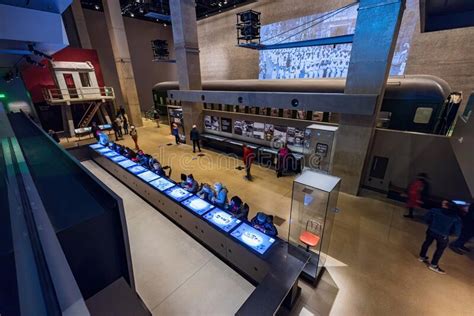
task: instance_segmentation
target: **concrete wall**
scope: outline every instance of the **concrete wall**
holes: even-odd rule
[[[170,52],[173,52],[172,32],[171,27],[165,27],[160,24],[124,17],[124,21],[128,42],[136,83],[139,100],[142,111],[146,111],[153,106],[152,87],[158,82],[176,80],[176,65],[169,63],[156,63],[152,61],[153,57],[150,41],[157,39],[167,39],[170,46]],[[121,92],[110,40],[107,31],[104,14],[103,12],[84,9],[84,14],[91,42],[93,48],[97,50],[103,72],[105,84],[114,88],[117,97],[116,102],[118,106],[123,105],[123,98]]]
[[[458,119],[453,135],[451,138],[451,143],[458,162],[461,168],[468,186],[469,186],[472,198],[474,198],[474,129],[474,116],[472,113],[470,117],[466,122],[460,119]]]
[[[353,2],[352,0],[313,1],[301,0],[263,0],[198,22],[199,42],[201,53],[202,80],[217,79],[253,79],[258,78],[258,51],[236,47],[235,14],[248,9],[253,9],[262,13],[262,24],[268,24],[283,20],[324,12],[336,9]],[[413,20],[413,14],[418,24],[415,29],[407,67],[406,74],[429,74],[438,76],[446,80],[455,91],[463,91],[468,94],[474,87],[474,56],[472,52],[474,48],[474,27],[433,33],[420,33],[419,20],[418,0],[414,0],[416,10],[404,12],[407,16],[403,20]]]
[[[368,186],[373,187],[387,191],[390,182],[394,185],[399,187],[406,188],[411,181],[415,178],[418,173],[425,172],[430,176],[432,194],[436,196],[448,198],[470,198],[470,192],[462,173],[451,146],[449,137],[434,135],[427,135],[416,133],[377,129],[375,135],[374,142],[370,157],[370,167],[372,163],[373,156],[385,157],[390,159],[389,160],[384,180],[374,179],[370,182],[367,174],[363,183]]]

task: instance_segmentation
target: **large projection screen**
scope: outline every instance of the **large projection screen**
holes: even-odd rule
[[[259,79],[293,79],[316,78],[338,78],[347,76],[352,44],[341,44],[335,46],[331,45],[327,46],[289,48],[270,50],[261,50],[259,58]],[[261,26],[261,42],[265,45],[345,35],[354,33],[357,16],[358,4],[336,14],[329,12],[311,15]],[[399,76],[404,75],[410,49],[411,41],[416,24],[416,0],[408,0],[398,38],[390,72],[390,76]]]

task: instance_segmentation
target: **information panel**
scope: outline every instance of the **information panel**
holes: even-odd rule
[[[111,152],[107,152],[103,154],[105,156],[109,158],[111,158],[119,155],[117,154],[119,153],[117,153],[113,151],[109,151]]]
[[[173,199],[179,202],[191,196],[192,194],[182,188],[178,186],[175,186],[165,191],[164,193]]]
[[[117,163],[123,161],[128,159],[123,156],[119,155],[112,157],[111,160]]]
[[[90,148],[95,149],[100,149],[104,147],[103,145],[96,143],[97,144],[93,144],[89,145]]]
[[[214,206],[202,199],[196,196],[192,196],[191,198],[184,200],[181,204],[189,209],[195,213],[199,215],[202,215],[213,208]]]
[[[145,171],[146,171],[148,170],[143,167],[139,165],[134,165],[136,166],[132,166],[126,169],[136,175]]]
[[[150,171],[146,171],[139,174],[138,175],[140,178],[147,182],[150,182],[159,178],[160,177],[156,174]]]
[[[235,229],[230,235],[243,243],[250,248],[259,253],[264,254],[272,245],[275,241],[275,239],[269,236],[268,236],[247,224],[243,223]]]
[[[151,185],[156,188],[160,191],[164,191],[174,186],[175,186],[175,184],[168,180],[164,178],[159,178],[149,183]]]
[[[128,159],[127,159],[125,160],[124,160],[118,163],[121,166],[125,168],[126,168],[137,165],[136,163]]]
[[[226,232],[230,231],[239,224],[242,222],[238,219],[234,217],[229,213],[218,208],[215,208],[204,215],[203,217],[212,224],[216,226],[222,230]]]
[[[108,148],[104,147],[104,148],[97,149],[96,151],[102,154],[104,154],[108,152],[110,152],[112,151]]]

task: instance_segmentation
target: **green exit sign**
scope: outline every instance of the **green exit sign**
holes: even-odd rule
[[[2,93],[0,93],[0,99],[5,99],[6,98],[6,94]]]

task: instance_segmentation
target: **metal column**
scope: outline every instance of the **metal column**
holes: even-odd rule
[[[383,98],[395,47],[405,6],[405,0],[361,0],[358,13],[345,93],[350,94],[373,94],[379,96],[374,114],[367,116],[363,115],[341,114],[334,160],[334,174],[343,179],[341,189],[342,191],[350,194],[357,195],[368,155],[375,130],[376,121],[378,116]]]

